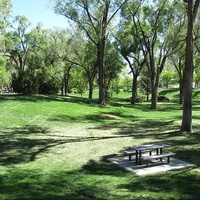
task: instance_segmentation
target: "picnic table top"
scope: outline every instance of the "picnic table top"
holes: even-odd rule
[[[156,143],[158,144],[150,144],[146,145],[134,146],[132,148],[137,151],[152,150],[158,149],[161,148],[167,147],[170,145],[166,144]]]

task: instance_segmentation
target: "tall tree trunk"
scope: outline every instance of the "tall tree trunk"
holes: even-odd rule
[[[132,93],[131,104],[134,105],[135,105],[137,96],[137,75],[133,75],[132,88]]]
[[[67,92],[68,84],[67,85],[68,82],[67,75],[65,72],[63,77],[62,84],[62,94],[63,96],[67,96]]]
[[[157,96],[156,79],[156,72],[155,67],[154,50],[154,46],[151,44],[150,46],[149,38],[148,41],[148,45],[147,49],[149,56],[149,62],[150,60],[149,64],[147,64],[150,77],[152,78],[150,78],[151,84],[151,104],[150,109],[156,110],[157,106]],[[151,48],[149,47],[151,46]]]
[[[157,104],[158,90],[159,83],[160,73],[160,68],[158,65],[156,73],[154,77],[155,77],[155,81],[153,78],[151,82],[152,88],[151,86],[152,92],[151,90],[152,94],[151,108],[150,106],[150,108],[154,110],[158,109],[157,108]]]
[[[93,95],[93,80],[90,80],[89,83],[89,99],[92,99]]]
[[[187,29],[186,48],[185,67],[183,74],[183,82],[184,86],[183,91],[184,98],[183,109],[182,121],[181,130],[182,131],[192,132],[192,98],[193,78],[193,58],[194,50],[193,31],[194,20],[193,11],[193,1],[189,3],[188,4],[188,25]]]
[[[63,76],[62,82],[61,95],[64,96],[64,86],[65,88],[64,83],[64,78]]]
[[[70,68],[66,68],[64,73],[62,87],[62,95],[67,96],[68,95],[69,85],[70,69],[71,71],[72,66],[68,67]]]
[[[151,99],[152,98],[151,102],[151,106],[150,109],[156,110],[157,108],[157,87],[156,89],[155,85],[152,84],[151,91],[151,97],[152,95]]]
[[[103,41],[101,41],[100,43],[99,41],[98,50],[98,57],[99,73],[99,104],[101,105],[105,105],[105,79],[104,64],[104,52],[102,44]]]
[[[67,75],[65,75],[64,82],[64,95],[67,96],[68,94],[68,87],[69,77],[68,79]]]
[[[110,3],[110,0],[107,0],[105,3],[105,7],[101,23],[100,35],[100,39],[98,45],[98,55],[99,73],[99,104],[104,105],[105,105],[105,74],[104,57],[105,48],[106,38],[106,34],[108,21],[107,20],[108,16],[108,12]]]

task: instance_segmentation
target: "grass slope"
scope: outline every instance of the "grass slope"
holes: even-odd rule
[[[39,199],[44,200],[103,199],[131,200],[144,199],[152,200],[169,199],[199,199],[200,195],[200,151],[199,140],[200,142],[199,125],[200,120],[198,99],[199,95],[198,90],[194,94],[195,98],[193,116],[193,121],[194,133],[190,134],[179,132],[182,112],[182,106],[177,104],[177,91],[174,90],[169,92],[165,91],[165,95],[172,100],[173,103],[158,103],[158,110],[154,111],[149,110],[150,103],[141,103],[134,106],[130,105],[126,100],[128,96],[127,94],[117,96],[105,107],[98,106],[95,100],[89,101],[84,98],[75,97],[44,96],[24,97],[16,95],[0,95],[0,102],[1,106],[0,125],[0,199],[5,200],[32,200]],[[153,142],[162,142],[171,144],[170,151],[176,152],[178,158],[193,163],[197,167],[171,171],[165,173],[140,177],[117,166],[107,161],[107,158],[123,155],[123,151],[134,145],[144,144]],[[119,118],[107,117],[109,116],[116,116]]]

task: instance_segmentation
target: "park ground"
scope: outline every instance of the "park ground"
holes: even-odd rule
[[[200,104],[200,95],[198,90],[194,91],[193,114],[193,133],[180,132],[182,109],[182,105],[178,105],[178,92],[174,89],[161,91],[171,101],[167,102],[158,102],[158,110],[149,110],[150,102],[137,103],[134,107],[127,100],[130,94],[123,93],[116,96],[104,107],[98,105],[96,99],[90,100],[84,97],[74,96],[63,97],[59,96],[39,95],[26,97],[15,94],[4,94],[0,95],[1,114],[0,121],[0,200],[73,200],[78,199],[121,200],[156,200],[167,199],[195,200],[200,198],[200,114],[199,110]],[[125,151],[132,146],[158,142],[170,144],[169,151],[175,152],[177,158],[191,163],[196,166],[152,175],[139,176],[120,167],[108,161],[108,158],[123,156]]]

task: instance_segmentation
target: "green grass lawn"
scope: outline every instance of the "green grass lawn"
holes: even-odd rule
[[[0,200],[72,200],[76,199],[127,200],[156,200],[167,199],[188,200],[192,199],[196,200],[200,198],[200,136],[199,91],[194,91],[193,126],[194,131],[192,134],[180,132],[182,106],[178,104],[178,94],[176,90],[169,90],[164,94],[170,99],[170,103],[159,103],[156,111],[149,110],[150,103],[140,103],[133,106],[126,100],[131,94],[120,94],[116,96],[104,107],[98,105],[96,100],[86,100],[86,95],[82,98],[75,96],[64,97],[58,96],[42,96],[24,97],[16,95],[0,95],[1,114],[0,121]],[[154,175],[138,176],[119,167],[107,161],[107,158],[122,156],[124,151],[134,145],[146,144],[157,142],[167,143],[171,145],[169,150],[175,152],[178,158],[196,165],[196,167],[170,171]],[[116,115],[117,119],[104,118],[105,114]]]

